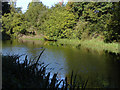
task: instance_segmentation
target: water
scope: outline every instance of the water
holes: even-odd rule
[[[91,88],[92,87],[107,87],[112,88],[119,87],[120,85],[120,58],[119,56],[112,53],[109,53],[105,51],[99,51],[91,50],[87,48],[80,47],[80,46],[76,48],[69,45],[58,45],[57,43],[53,42],[34,41],[19,41],[13,40],[15,41],[6,41],[2,43],[2,54],[5,55],[9,55],[18,54],[20,55],[25,54],[20,58],[24,58],[26,54],[27,56],[28,54],[29,58],[31,58],[39,55],[41,51],[45,48],[45,50],[40,59],[42,63],[43,61],[46,65],[49,64],[47,68],[47,71],[49,71],[53,74],[58,72],[58,76],[61,80],[62,79],[66,76],[70,77],[71,72],[73,71],[75,75],[77,72],[77,80],[79,81],[88,79],[88,82],[87,87]]]

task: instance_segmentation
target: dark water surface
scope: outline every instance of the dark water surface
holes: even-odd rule
[[[39,41],[19,41],[16,40],[12,41],[6,41],[2,42],[2,54],[5,55],[9,55],[18,54],[20,55],[25,54],[32,58],[40,54],[40,53],[43,49],[41,48],[46,48],[43,54],[42,53],[41,61],[45,63],[46,65],[49,64],[47,71],[51,71],[51,73],[55,73],[58,72],[58,77],[62,79],[63,78],[66,76],[68,76],[68,78],[73,70],[74,74],[78,73],[77,74],[77,79],[78,81],[87,80],[88,78],[88,82],[87,87],[109,87],[111,88],[120,87],[120,59],[119,55],[115,55],[114,53],[109,53],[105,51],[98,51],[87,49],[89,48],[77,47],[78,48],[68,45],[64,45],[62,44],[60,45],[54,42],[49,42]],[[24,58],[25,57],[24,55],[20,58]]]

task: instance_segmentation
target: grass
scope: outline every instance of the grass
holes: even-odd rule
[[[24,40],[44,40],[44,38],[24,38]]]
[[[80,44],[81,41],[77,39],[60,39],[59,38],[58,43],[67,44],[76,45]]]
[[[88,48],[99,50],[105,50],[110,51],[115,53],[119,53],[118,47],[118,43],[106,43],[102,41],[99,41],[94,39],[92,40],[81,41],[81,45]]]
[[[62,44],[70,44],[74,46],[78,46],[79,45],[83,47],[92,49],[97,50],[105,50],[116,53],[119,53],[119,50],[118,45],[120,44],[116,43],[106,43],[102,41],[96,40],[98,39],[87,40],[83,40],[69,39],[71,40],[67,39],[61,39],[57,41],[59,42],[57,43]]]
[[[19,39],[28,40],[44,40],[44,37],[41,35],[24,35],[21,37],[19,37]]]
[[[23,59],[21,63],[21,60],[18,58],[22,57],[18,55],[14,55],[8,56],[10,55],[4,56],[2,56],[2,88],[3,90],[6,89],[6,90],[10,88],[47,88],[56,89],[61,88],[66,90],[67,89],[72,89],[74,90],[75,88],[79,88],[83,89],[86,88],[88,80],[83,82],[82,84],[76,82],[77,73],[74,77],[73,72],[72,72],[70,81],[69,83],[66,76],[64,81],[64,79],[60,80],[57,79],[57,73],[54,74],[52,78],[50,78],[50,72],[46,73],[46,69],[48,65],[46,65],[42,62],[40,62],[40,60],[41,56],[45,49],[43,49],[39,56],[34,58],[33,60],[28,60],[28,59],[26,54],[24,61]],[[39,66],[40,68],[37,67]],[[62,84],[61,86],[59,85]]]

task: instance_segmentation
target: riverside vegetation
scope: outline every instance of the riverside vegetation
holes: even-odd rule
[[[119,18],[120,10],[120,2],[68,2],[67,4],[61,3],[56,4],[50,8],[46,6],[41,2],[35,2],[32,0],[33,2],[30,2],[28,6],[28,10],[24,13],[22,13],[21,8],[22,7],[17,8],[14,2],[9,3],[7,2],[2,2],[2,15],[2,39],[5,40],[18,38],[18,39],[23,36],[34,36],[38,35],[39,36],[43,36],[49,40],[57,40],[58,43],[79,44],[83,46],[87,46],[91,48],[100,49],[106,49],[118,53],[118,44],[120,40],[120,35],[119,31],[120,27],[120,16]],[[20,63],[19,56],[14,55],[12,56],[2,56],[3,62],[3,76],[3,89],[7,89],[11,87],[16,88],[28,88],[26,87],[32,88],[36,87],[41,88],[57,88],[59,87],[61,83],[63,83],[61,87],[65,89],[68,88],[86,88],[86,87],[88,80],[84,81],[83,82],[82,84],[78,83],[77,84],[75,83],[77,75],[76,74],[73,78],[73,74],[72,72],[70,83],[68,83],[67,78],[67,77],[63,80],[58,81],[57,78],[57,74],[54,74],[52,79],[50,79],[50,73],[46,74],[46,69],[47,65],[45,65],[42,63],[38,63],[41,56],[44,50],[43,50],[37,60],[31,60],[29,61],[26,56],[22,63]],[[37,39],[41,40],[43,39],[39,39],[38,36]],[[40,68],[37,67],[39,64]]]
[[[14,1],[9,4],[6,2],[2,2],[2,34],[2,38],[3,40],[17,38],[22,37],[23,35],[27,36],[28,35],[33,35],[44,36],[49,40],[59,40],[64,43],[64,39],[68,40],[68,42],[72,40],[76,41],[78,41],[76,40],[88,42],[84,45],[94,47],[90,45],[91,40],[95,44],[97,48],[102,45],[105,46],[104,48],[102,47],[104,50],[106,47],[106,42],[107,43],[113,48],[115,48],[110,51],[117,52],[118,54],[118,49],[116,50],[116,46],[118,45],[120,38],[119,30],[120,28],[120,16],[119,18],[120,10],[120,2],[68,2],[67,4],[61,3],[56,4],[50,8],[49,8],[40,2],[36,2],[30,2],[28,6],[28,10],[24,13],[22,13],[21,8],[16,7]],[[34,40],[42,40],[38,38]],[[94,42],[95,38],[97,42]],[[103,43],[100,45],[101,41]],[[114,44],[109,44],[109,43],[113,43]]]

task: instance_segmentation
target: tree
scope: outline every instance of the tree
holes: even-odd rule
[[[37,29],[39,25],[38,24],[41,19],[40,17],[43,15],[46,10],[46,7],[40,2],[31,2],[30,4],[29,2],[28,9],[25,14],[25,20],[28,21],[28,25],[29,29],[33,29],[37,30]]]
[[[69,10],[69,11],[74,13],[74,15],[78,15],[78,22],[76,28],[75,26],[75,31],[77,34],[76,36],[80,39],[87,38],[91,39],[92,38],[96,38],[100,36],[102,36],[101,40],[102,39],[104,38],[105,41],[112,41],[117,39],[118,42],[118,39],[119,35],[118,32],[119,28],[118,21],[119,23],[119,18],[118,16],[120,8],[119,10],[118,6],[119,8],[119,4],[110,2],[88,2],[90,3],[86,2],[71,2],[66,5],[67,10]],[[114,32],[114,31],[117,32],[115,35]],[[115,17],[118,17],[116,20]],[[117,30],[114,29],[117,28],[118,28]],[[117,8],[117,9],[114,8],[118,7]],[[114,26],[115,28],[113,28]]]
[[[109,42],[115,41],[119,42],[120,38],[120,32],[119,34],[120,26],[120,15],[119,17],[120,13],[120,2],[114,2],[113,4],[112,11],[112,15],[111,19],[108,23],[107,29],[108,27],[107,33],[109,34],[105,34],[106,38],[106,40],[104,41]]]
[[[72,30],[75,24],[76,24],[75,17],[74,15],[65,9],[65,7],[61,7],[59,4],[55,5],[55,7],[52,7],[51,11],[48,13],[47,12],[48,16],[47,15],[48,19],[44,21],[44,22],[41,27],[41,30],[44,30],[44,34],[50,38],[48,39],[52,39],[65,38],[71,38],[72,36]]]
[[[9,6],[9,8],[8,10],[3,12],[2,19],[2,32],[3,36],[2,34],[4,40],[5,39],[9,39],[13,37],[17,37],[19,35],[17,34],[24,33],[24,35],[26,31],[26,27],[24,27],[25,24],[25,20],[21,11],[20,12],[20,8],[16,8],[14,5],[14,3],[11,4],[11,7],[10,5],[6,5],[6,2],[5,5],[3,3],[3,9],[4,7],[8,8],[8,7],[5,6]],[[18,13],[17,11],[18,9]],[[9,10],[9,13],[8,11]]]

